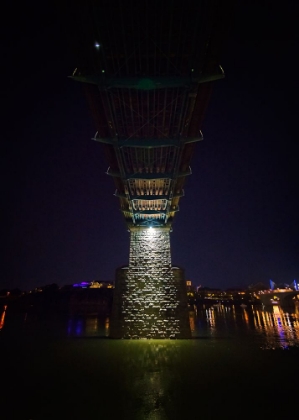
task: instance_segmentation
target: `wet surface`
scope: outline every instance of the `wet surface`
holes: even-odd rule
[[[299,354],[299,328],[297,307],[292,309],[240,307],[200,307],[190,312],[193,340],[108,340],[109,319],[94,317],[63,317],[11,319],[7,316],[0,336],[3,390],[1,396],[1,407],[7,414],[2,419],[48,419],[65,418],[104,419],[108,418],[131,419],[183,419],[190,415],[196,418],[212,419],[221,415],[234,418],[249,412],[256,419],[270,417],[296,418],[296,409],[291,397],[298,394]]]

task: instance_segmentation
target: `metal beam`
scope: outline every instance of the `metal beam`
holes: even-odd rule
[[[163,214],[166,215],[167,211],[165,210],[158,211],[156,210],[133,210],[133,212],[136,216],[136,214],[145,215],[159,215]]]
[[[154,227],[159,228],[163,227],[163,228],[167,227],[167,221],[166,223],[165,219],[161,220],[153,219],[146,219],[144,220],[137,220],[135,225],[133,226],[140,227]]]
[[[213,81],[221,79],[225,77],[223,69],[219,65],[214,73],[204,74],[197,76],[190,75],[189,77],[180,76],[182,77],[147,77],[149,78],[141,77],[118,77],[110,78],[105,76],[105,73],[92,75],[80,76],[73,75],[68,77],[79,82],[98,85],[99,89],[105,90],[113,88],[128,89],[145,90],[145,91],[158,89],[182,87],[190,88],[194,84],[199,84]]]
[[[130,199],[133,200],[145,200],[149,201],[154,200],[170,200],[170,194],[168,195],[130,195]],[[172,199],[175,198],[183,197],[184,196],[184,192],[181,193],[172,195],[171,197]]]
[[[130,197],[130,201],[135,200],[148,200],[146,201],[155,200],[169,200],[169,195],[130,195],[129,193]],[[116,192],[113,194],[117,197],[122,198],[127,198],[126,194],[122,193],[119,193],[116,189]],[[183,193],[182,195],[179,196],[183,196]]]
[[[145,200],[149,201],[154,200],[170,200],[170,195],[133,195],[129,194],[130,198],[130,201],[135,200]],[[116,190],[114,194],[116,197],[123,198],[128,198],[126,194],[122,193],[120,193]],[[184,191],[180,192],[182,193],[177,193],[172,195],[171,197],[172,199],[177,198],[183,197],[184,195]]]
[[[137,173],[133,174],[126,174],[125,176],[125,180],[134,179],[154,180],[161,179],[174,179],[174,174],[172,173]],[[188,176],[192,174],[191,168],[189,167],[188,171],[178,173],[175,177],[175,178]],[[121,178],[121,176],[120,172],[111,171],[108,167],[106,174],[111,176],[113,177],[117,177]]]
[[[162,139],[156,138],[152,138],[132,139],[134,138],[126,139],[105,138],[95,137],[91,139],[93,140],[102,143],[111,145],[122,148],[123,147],[141,148],[145,148],[150,149],[148,148],[171,147],[179,147],[185,144],[198,142],[204,140],[201,131],[199,137],[185,138],[176,139],[160,138]]]
[[[179,207],[178,205],[176,209],[164,210],[133,210],[133,214],[136,215],[136,214],[145,215],[159,215],[164,214],[165,216],[170,214],[171,213],[175,213],[179,211]]]
[[[155,215],[164,215],[163,221],[166,220],[167,217],[166,216],[170,214],[168,213],[180,211],[178,210],[180,209],[173,210],[169,212],[170,211],[164,210],[159,210],[161,211],[155,210],[133,210],[129,210],[119,209],[124,213],[130,213],[135,216],[138,215],[146,215],[150,216]],[[156,220],[158,219],[153,219]]]
[[[135,200],[144,200],[148,201],[161,200],[169,200],[169,195],[133,195],[135,196],[130,196],[130,198],[132,201]]]

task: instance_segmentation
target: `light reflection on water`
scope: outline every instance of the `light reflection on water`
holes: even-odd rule
[[[228,337],[237,338],[241,336],[246,339],[246,337],[251,340],[261,348],[265,349],[284,348],[295,346],[299,346],[299,303],[295,302],[294,306],[288,307],[283,307],[276,305],[268,307],[250,306],[243,308],[234,305],[229,307],[223,305],[215,307],[207,307],[203,306],[195,312],[197,312],[196,324],[192,331],[193,337],[200,337],[204,336],[211,337]],[[191,325],[194,324],[195,311],[190,311]]]
[[[109,335],[109,324],[110,322],[109,317],[99,319],[96,315],[87,316],[81,317],[80,316],[74,317],[70,317],[67,321],[67,329],[66,327],[68,337],[72,337],[77,336],[77,337],[86,336],[90,337],[94,336],[95,337],[99,336],[108,337]]]
[[[6,312],[7,306],[8,305],[4,305],[2,309],[2,312],[0,316],[0,330],[2,329],[4,325]]]
[[[279,347],[286,348],[290,346],[299,346],[299,321],[298,312],[289,313],[288,311],[284,311],[280,306],[274,304],[271,311],[261,311],[253,310],[254,322],[255,331],[263,336],[265,343],[264,348],[275,348]]]
[[[285,308],[278,305],[274,305],[269,307],[253,306],[248,306],[243,308],[234,305],[230,306],[219,305],[214,307],[204,305],[191,307],[189,313],[190,325],[193,338],[233,338],[238,340],[241,336],[243,340],[247,338],[260,348],[265,349],[286,348],[294,346],[299,347],[299,302],[295,302],[292,307]],[[100,318],[95,315],[86,316],[67,317],[57,323],[57,318],[56,316],[57,331],[59,327],[60,334],[70,337],[96,337],[109,338],[109,317],[104,318]],[[34,329],[38,321],[36,316],[32,317],[25,313],[22,319],[23,326],[27,327],[29,331]],[[7,305],[4,305],[0,313],[0,330],[3,328],[7,319]],[[49,319],[45,325],[49,329]],[[61,324],[65,322],[65,327]]]
[[[173,340],[135,340],[122,342],[122,365],[120,369],[123,378],[122,382],[125,390],[124,394],[126,395],[122,402],[129,410],[138,413],[138,418],[153,419],[167,419],[173,417],[173,409],[172,386],[180,381],[180,373],[178,368],[181,360],[181,348],[177,341]],[[134,397],[138,395],[137,399]]]
[[[259,400],[258,414],[277,419],[277,405],[273,406],[273,388],[268,384],[281,383],[280,395],[283,402],[289,396],[292,380],[298,376],[299,314],[297,305],[289,310],[277,306],[265,309],[258,307],[219,306],[214,308],[201,306],[190,311],[190,318],[193,340],[108,340],[110,319],[93,316],[83,316],[58,318],[50,314],[50,319],[37,319],[28,314],[19,318],[23,326],[19,335],[15,323],[10,323],[8,310],[0,337],[4,337],[6,327],[14,330],[13,339],[9,335],[5,343],[7,348],[3,356],[8,376],[14,381],[8,381],[3,399],[11,411],[19,408],[8,400],[16,395],[22,399],[22,415],[11,417],[27,419],[82,418],[86,419],[113,418],[136,420],[163,420],[182,419],[188,416],[194,418],[211,418],[231,412],[233,398],[241,392],[244,399],[263,395],[263,400]],[[283,405],[284,418],[297,418],[285,415],[286,409],[293,415],[293,405]]]

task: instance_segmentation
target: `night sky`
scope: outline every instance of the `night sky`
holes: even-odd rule
[[[232,287],[246,287],[250,284],[260,282],[290,283],[299,278],[298,209],[298,157],[297,148],[298,126],[298,6],[296,1],[286,1],[278,7],[273,1],[243,1],[236,8],[229,36],[226,42],[221,63],[227,78],[216,83],[203,126],[204,141],[198,144],[191,165],[193,175],[186,180],[185,195],[180,202],[180,212],[176,215],[171,236],[173,264],[185,268],[186,277],[196,285],[225,288]],[[29,290],[35,287],[52,283],[63,285],[82,281],[113,280],[116,267],[127,264],[129,255],[129,237],[117,198],[113,196],[115,189],[113,180],[105,174],[108,166],[101,145],[91,140],[96,131],[80,84],[67,79],[76,66],[61,14],[47,1],[17,8],[12,2],[4,17],[6,26],[2,43],[2,94],[3,204],[5,215],[2,219],[4,231],[2,238],[4,262],[0,288]]]

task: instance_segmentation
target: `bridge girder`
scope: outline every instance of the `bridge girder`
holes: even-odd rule
[[[107,2],[89,1],[89,7],[77,11],[79,23],[72,33],[76,39],[72,41],[80,51],[78,65],[71,78],[83,84],[96,123],[97,133],[93,140],[102,143],[110,166],[107,173],[113,177],[121,207],[128,224],[139,225],[137,220],[141,213],[134,213],[134,200],[144,201],[141,207],[149,200],[161,200],[163,196],[167,197],[167,204],[161,225],[172,222],[181,197],[186,177],[191,174],[190,163],[197,142],[202,141],[202,122],[214,81],[224,78],[224,72],[219,63],[221,48],[228,24],[232,2],[188,0],[174,7],[172,2],[165,1],[139,2],[122,5],[122,1],[111,0]],[[143,213],[143,217],[149,220],[161,214]],[[78,31],[79,27],[89,28],[85,33]]]

